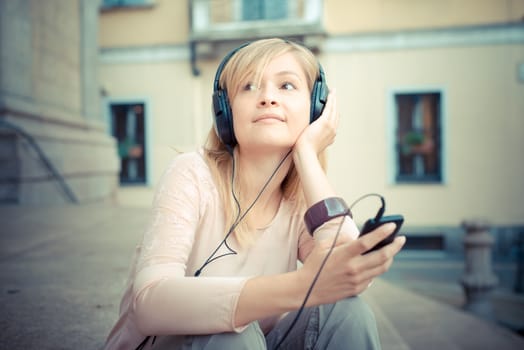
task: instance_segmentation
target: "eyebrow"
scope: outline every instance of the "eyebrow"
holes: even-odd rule
[[[300,75],[297,73],[293,71],[289,70],[283,70],[285,71],[280,71],[275,74],[278,75],[292,75],[296,76],[300,78]]]
[[[288,70],[282,70],[284,71],[280,71],[275,74],[277,76],[283,76],[290,75],[296,77],[300,82],[304,81],[303,77],[298,73],[294,71]]]

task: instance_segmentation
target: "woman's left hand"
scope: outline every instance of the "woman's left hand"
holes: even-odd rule
[[[308,151],[314,152],[317,155],[334,142],[339,121],[339,115],[336,103],[336,93],[334,90],[329,93],[325,107],[320,117],[306,127],[297,140],[294,147],[295,152]]]

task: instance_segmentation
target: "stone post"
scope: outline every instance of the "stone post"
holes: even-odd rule
[[[517,293],[524,293],[524,231],[517,233],[517,238],[515,242],[516,243],[517,257],[517,265],[514,290]]]
[[[460,280],[464,290],[466,299],[464,309],[484,318],[489,319],[494,319],[493,311],[491,301],[491,293],[498,284],[498,279],[493,272],[492,268],[491,251],[494,240],[489,231],[489,224],[485,222],[472,220],[473,221],[463,221],[462,226],[466,232],[464,240],[465,262],[465,269],[464,274]]]

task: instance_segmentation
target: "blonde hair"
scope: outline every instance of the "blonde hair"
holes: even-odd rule
[[[259,40],[251,43],[235,52],[224,67],[219,80],[219,87],[227,91],[229,101],[233,100],[240,84],[249,77],[255,77],[255,81],[259,79],[269,62],[276,57],[288,53],[292,53],[301,65],[307,79],[310,92],[319,73],[319,65],[313,53],[304,47],[292,42],[277,38]],[[237,205],[232,190],[232,181],[233,173],[232,164],[234,155],[230,154],[227,148],[217,135],[215,128],[210,129],[204,149],[204,154],[215,182],[224,207],[225,222],[227,228],[231,227],[237,218]],[[293,163],[281,185],[281,189],[284,199],[294,202],[297,209],[303,209],[304,203],[302,188],[298,174]],[[241,222],[235,229],[233,233],[240,244],[244,244],[250,241],[248,228],[246,222]],[[325,155],[323,151],[319,158],[325,170]],[[239,181],[235,179],[234,186],[236,194],[240,191],[238,187]]]

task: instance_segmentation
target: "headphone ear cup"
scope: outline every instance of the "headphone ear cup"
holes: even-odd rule
[[[319,118],[322,113],[326,103],[329,91],[327,86],[322,79],[316,81],[313,87],[312,91],[311,100],[310,119],[310,123],[312,123]]]
[[[215,121],[215,130],[220,140],[227,146],[231,147],[231,148],[235,146],[237,142],[234,133],[232,116],[232,112],[228,101],[227,92],[224,90],[219,90],[213,93],[213,109]]]

